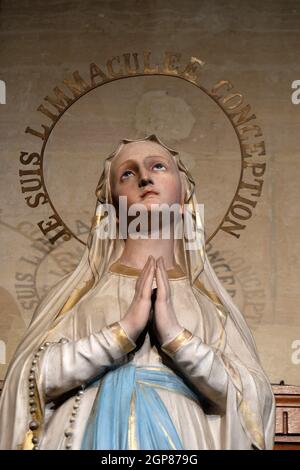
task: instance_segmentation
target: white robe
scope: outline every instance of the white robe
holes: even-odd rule
[[[39,449],[65,449],[68,442],[71,449],[80,449],[83,434],[97,391],[96,385],[88,387],[77,402],[78,387],[88,381],[113,364],[124,364],[130,361],[136,365],[168,367],[186,379],[204,400],[197,402],[176,392],[157,388],[158,393],[167,409],[185,449],[253,449],[272,449],[275,429],[275,401],[271,386],[262,368],[255,360],[250,364],[244,361],[250,357],[247,349],[230,318],[227,319],[225,332],[213,302],[190,286],[187,276],[169,278],[172,300],[178,322],[194,336],[182,343],[175,353],[167,352],[168,342],[163,350],[150,342],[150,337],[148,332],[141,347],[128,353],[110,326],[123,318],[132,301],[137,275],[108,271],[104,276],[92,295],[77,304],[65,314],[56,327],[49,332],[47,340],[51,344],[42,351],[36,365],[36,377],[44,408],[44,426],[39,445]],[[0,423],[4,426],[10,415],[4,411]],[[66,437],[65,432],[69,430],[72,416],[72,438]],[[22,411],[30,422],[29,406]],[[0,438],[0,448],[6,448],[5,438]],[[21,448],[22,443],[19,436],[14,448]],[[75,403],[79,403],[76,413],[72,415]],[[134,347],[135,343],[128,337],[128,344]],[[217,344],[223,344],[222,351],[218,349]],[[69,342],[59,342],[63,337]],[[58,401],[63,397],[62,404]]]

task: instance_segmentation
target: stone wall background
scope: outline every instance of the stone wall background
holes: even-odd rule
[[[26,205],[19,181],[20,152],[41,148],[37,138],[24,132],[27,125],[38,128],[44,120],[36,110],[46,95],[76,70],[86,76],[91,62],[102,65],[113,56],[150,49],[156,62],[160,62],[164,51],[180,52],[186,62],[192,55],[205,61],[203,79],[212,84],[221,79],[229,79],[251,105],[263,130],[267,153],[267,168],[262,195],[239,240],[220,231],[213,239],[210,253],[220,252],[230,267],[234,281],[234,299],[248,321],[257,343],[263,366],[272,382],[300,383],[300,356],[293,347],[300,349],[299,287],[299,178],[300,174],[299,151],[300,107],[291,103],[291,82],[299,78],[300,2],[295,0],[238,1],[196,0],[132,1],[39,1],[20,1],[1,0],[0,5],[0,79],[6,81],[7,103],[0,106],[0,202],[0,263],[0,380],[4,377],[7,365],[40,299],[49,287],[65,273],[73,269],[83,250],[83,245],[74,239],[49,253],[42,242],[44,238],[36,224],[50,213],[42,206],[32,210]],[[119,81],[95,90],[70,108],[51,136],[45,155],[45,179],[52,201],[62,217],[81,240],[85,241],[95,202],[94,190],[102,169],[103,160],[115,147],[120,137],[136,138],[155,131],[167,144],[179,150],[197,180],[199,201],[204,201],[207,232],[212,233],[233,195],[240,169],[240,152],[232,127],[208,97],[188,84],[168,77],[144,77]],[[216,267],[216,271],[225,283],[224,272]]]

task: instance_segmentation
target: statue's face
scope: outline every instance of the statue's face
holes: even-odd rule
[[[184,199],[183,186],[181,182],[180,174],[175,161],[167,149],[155,142],[149,141],[126,143],[117,156],[112,160],[111,169],[111,184],[113,200],[116,202],[119,196],[127,196],[127,208],[136,203],[143,203],[149,211],[152,204],[160,204],[165,203],[169,205],[176,203],[183,205]],[[156,194],[151,193],[148,195],[144,193],[150,190],[156,192]]]

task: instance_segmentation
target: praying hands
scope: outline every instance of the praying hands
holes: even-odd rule
[[[147,261],[136,282],[135,293],[133,300],[125,316],[120,322],[121,325],[132,339],[135,341],[144,329],[148,323],[151,309],[151,300],[152,288],[154,276],[156,277],[157,291],[156,299],[153,311],[154,315],[152,320],[154,324],[154,329],[158,337],[160,345],[171,339],[183,330],[177,319],[172,302],[171,293],[168,277],[164,262],[162,256],[155,262],[154,256],[149,256]]]

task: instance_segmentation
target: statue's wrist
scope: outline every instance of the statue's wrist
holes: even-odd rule
[[[167,343],[177,336],[178,334],[184,330],[183,326],[176,322],[175,324],[173,323],[169,324],[165,324],[163,328],[161,328],[160,335],[160,340],[162,346],[165,343]]]

